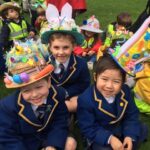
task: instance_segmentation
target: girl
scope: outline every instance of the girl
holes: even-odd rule
[[[78,101],[77,115],[81,131],[85,136],[88,140],[90,144],[90,148],[93,150],[101,150],[105,147],[105,150],[117,149],[122,150],[125,148],[128,150],[134,149],[137,145],[138,142],[143,140],[146,136],[146,127],[141,125],[138,118],[139,114],[137,107],[135,105],[133,100],[131,96],[130,90],[127,85],[124,84],[126,76],[126,74],[116,63],[109,54],[104,54],[104,56],[99,59],[96,65],[95,72],[95,84],[87,89],[84,93],[79,96]]]
[[[100,38],[100,33],[104,32],[98,28],[100,28],[99,21],[94,17],[96,16],[91,16],[89,19],[84,21],[82,26],[80,27],[85,38],[84,42],[82,46],[83,47],[76,47],[74,51],[75,54],[80,56],[86,59],[87,63],[88,61],[91,62],[95,62],[96,60],[96,55],[99,48],[101,47],[102,43],[101,39]]]

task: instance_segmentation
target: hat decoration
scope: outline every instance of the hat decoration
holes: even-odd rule
[[[4,4],[0,5],[0,13],[1,13],[5,10],[11,8],[17,9],[19,11],[21,9],[18,3],[14,2],[5,2],[7,3],[2,3]]]
[[[135,76],[136,72],[141,71],[143,68],[142,62],[150,59],[150,30],[149,26],[150,22],[150,17],[148,17],[144,22],[142,25],[134,35],[129,39],[121,46],[118,43],[114,49],[110,48],[109,49],[109,54],[110,52],[116,62],[120,65],[122,69],[126,71],[129,75],[134,76]]]
[[[31,7],[32,6],[34,8],[38,8],[39,6],[43,8],[44,9],[46,9],[47,5],[46,7],[46,3],[44,3],[44,0],[35,0],[37,1],[32,1]]]
[[[103,32],[100,28],[100,23],[99,22],[94,15],[92,16],[87,20],[85,20],[84,19],[83,24],[80,28],[82,30],[84,30],[96,33],[102,33]]]
[[[7,88],[16,88],[24,86],[30,84],[43,78],[47,76],[52,72],[54,68],[53,65],[49,64],[46,61],[43,54],[47,51],[47,48],[42,44],[38,41],[29,40],[25,42],[17,41],[14,43],[14,47],[7,53],[6,54],[6,65],[8,69],[8,73],[5,73],[5,76],[4,81]]]
[[[73,18],[72,20],[72,8],[70,4],[68,3],[67,3],[62,7],[61,14],[59,17],[59,12],[57,8],[54,5],[50,4],[48,6],[46,10],[46,17],[48,21],[48,26],[42,29],[41,32],[41,38],[43,43],[47,44],[49,41],[50,36],[54,33],[58,32],[65,33],[72,35],[75,39],[77,44],[80,45],[81,45],[84,39],[83,35],[80,33],[80,29],[79,26],[77,26],[74,20]]]

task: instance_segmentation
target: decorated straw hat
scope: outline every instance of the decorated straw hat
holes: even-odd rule
[[[116,48],[109,48],[109,52],[112,56],[114,59],[122,69],[126,71],[129,75],[134,76],[135,76],[136,73],[144,69],[143,64],[144,61],[148,61],[150,58],[150,30],[149,26],[150,22],[150,17],[148,17],[144,22],[137,32],[121,46],[119,44],[114,47]]]
[[[19,11],[20,11],[21,8],[20,7],[18,3],[12,2],[5,2],[7,3],[2,3],[4,4],[0,5],[0,12],[1,14],[4,10],[8,9],[13,8]]]
[[[50,4],[48,6],[46,10],[46,17],[48,21],[48,25],[47,27],[42,29],[41,32],[41,36],[42,42],[46,44],[49,43],[49,39],[51,35],[58,32],[61,33],[66,33],[72,35],[74,37],[77,44],[77,45],[81,45],[83,43],[84,39],[83,35],[80,33],[80,29],[79,26],[77,26],[74,20],[73,18],[72,20],[72,8],[70,4],[68,3],[66,3],[63,7],[61,11],[61,15],[59,17],[59,13],[57,9],[54,5]]]
[[[100,24],[98,20],[96,19],[94,15],[92,16],[87,20],[85,20],[84,19],[83,24],[80,28],[82,30],[84,30],[96,33],[102,33],[103,32],[100,28]]]
[[[35,82],[47,76],[52,72],[54,68],[53,65],[47,63],[43,54],[47,53],[47,49],[40,41],[36,41],[30,40],[25,42],[21,42],[19,41],[15,42],[14,46],[6,55],[6,65],[8,69],[8,73],[5,73],[5,79],[4,77],[5,86],[8,88],[17,88],[22,87]]]

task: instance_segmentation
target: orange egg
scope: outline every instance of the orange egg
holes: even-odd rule
[[[5,84],[11,84],[12,82],[13,81],[9,80],[6,76],[4,79]]]

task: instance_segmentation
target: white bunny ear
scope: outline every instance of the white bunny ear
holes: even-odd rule
[[[55,8],[57,7],[51,4],[48,4],[48,6],[46,10],[46,17],[49,23],[51,18],[55,18],[59,17],[59,12],[57,8]]]
[[[72,6],[68,3],[67,3],[62,7],[61,12],[61,17],[73,18],[72,17]]]

